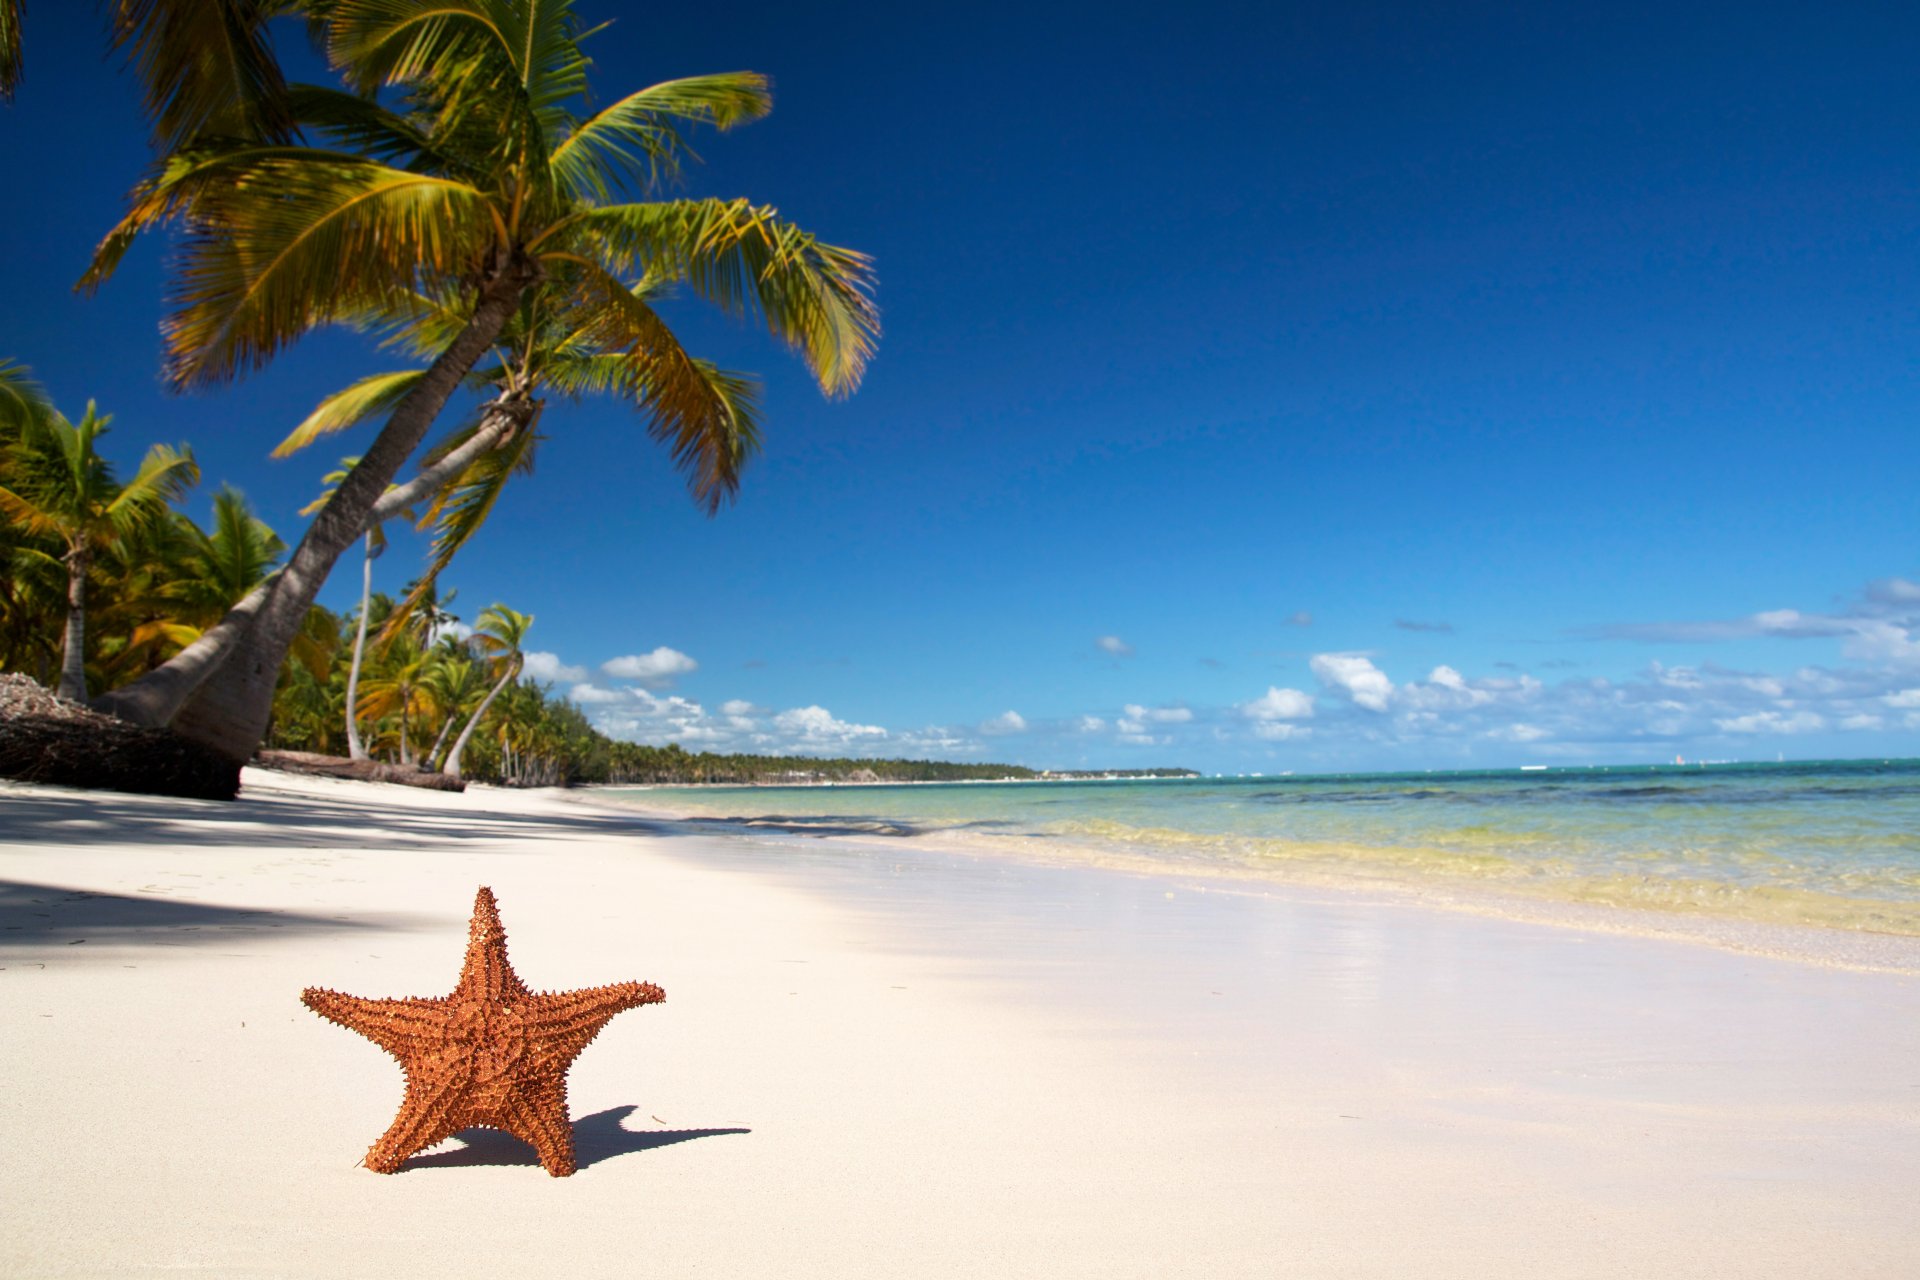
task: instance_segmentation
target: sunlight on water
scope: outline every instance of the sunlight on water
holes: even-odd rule
[[[1853,761],[1699,767],[1647,766],[1514,772],[1097,782],[786,788],[648,789],[634,799],[710,816],[822,832],[941,833],[942,842],[1042,844],[1053,858],[1094,861],[1117,855],[1198,871],[1313,878],[1473,883],[1545,898],[1920,935],[1920,761]]]

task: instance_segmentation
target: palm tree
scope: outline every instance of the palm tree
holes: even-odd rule
[[[120,683],[150,669],[200,636],[271,573],[286,547],[274,530],[254,515],[243,493],[227,484],[214,496],[212,528],[203,529],[184,513],[175,513],[172,521],[155,528],[150,538],[126,539],[106,549],[115,561],[108,570],[117,587],[104,621],[117,631],[112,655],[101,655],[108,684]],[[305,657],[310,645],[295,641]]]
[[[366,673],[356,713],[364,719],[377,722],[390,716],[398,716],[397,755],[400,764],[414,764],[412,740],[415,719],[429,710],[423,682],[435,655],[420,645],[412,634],[403,631],[379,649],[372,670]]]
[[[490,657],[497,676],[496,681],[449,750],[442,772],[451,777],[460,778],[463,754],[476,728],[503,689],[517,679],[525,663],[521,647],[534,620],[533,616],[519,613],[497,602],[481,613],[471,639],[476,648]]]
[[[363,581],[358,618],[345,694],[345,730],[350,759],[367,760],[368,755],[358,730],[357,695],[365,650],[372,597],[373,562],[385,551],[387,544],[383,521],[375,521],[364,533]],[[358,463],[358,457],[343,458],[340,468],[327,474],[322,482],[328,487],[319,499],[300,510],[300,514],[309,515],[321,508]],[[401,510],[397,514],[413,519],[411,510]]]
[[[443,758],[442,751],[455,727],[459,725],[486,692],[485,678],[479,666],[469,655],[464,645],[452,636],[448,636],[436,646],[436,659],[424,673],[422,684],[430,715],[440,720],[441,727],[433,743],[422,758],[423,767],[430,770],[439,768]]]
[[[472,437],[391,495],[386,490],[454,392],[522,307],[534,306],[571,331],[594,332],[619,359],[621,380],[650,412],[654,433],[674,443],[723,437],[735,404],[638,292],[640,281],[684,287],[733,314],[757,313],[773,335],[799,351],[828,395],[856,388],[878,331],[867,258],[829,245],[746,199],[646,200],[688,157],[681,131],[692,124],[727,128],[763,116],[771,103],[764,77],[742,72],[664,82],[584,114],[588,62],[571,0],[328,0],[315,22],[331,62],[356,93],[299,87],[289,93],[296,123],[336,146],[206,145],[168,157],[136,192],[129,213],[101,245],[86,283],[103,281],[139,232],[175,220],[185,232],[167,337],[169,378],[179,387],[208,386],[260,365],[312,328],[329,323],[376,324],[415,316],[422,296],[465,319],[425,372],[394,398],[383,429],[313,523],[279,576],[173,662],[102,704],[129,719],[172,727],[239,760],[253,749],[271,706],[272,682],[295,626],[341,552],[394,504],[430,494],[531,423],[538,408],[523,384],[492,400]],[[717,492],[730,493],[738,480],[721,458],[712,467]],[[373,98],[384,87],[405,95],[396,110]]]
[[[58,540],[67,574],[67,612],[59,695],[80,701],[86,697],[85,628],[87,574],[94,554],[101,545],[142,532],[167,519],[170,504],[198,480],[198,469],[189,450],[156,445],[149,450],[134,477],[123,486],[115,480],[111,466],[95,449],[109,422],[90,401],[81,423],[73,424],[60,417],[28,418],[10,449],[4,487],[0,485],[0,511],[26,534]]]
[[[439,490],[418,523],[435,531],[429,566],[414,590],[426,592],[482,527],[512,476],[532,473],[545,405],[540,393],[556,392],[575,402],[591,394],[610,394],[625,400],[644,415],[649,408],[642,386],[635,385],[627,354],[601,330],[568,326],[565,308],[534,303],[510,318],[498,343],[502,358],[473,370],[466,382],[497,400],[520,394],[533,400],[535,412],[525,427],[478,457]],[[655,437],[670,445],[675,464],[685,471],[691,496],[711,514],[736,492],[742,468],[760,447],[757,382],[749,376],[696,361],[725,410],[687,422],[669,439],[654,419]],[[425,374],[419,369],[373,374],[326,398],[273,452],[283,458],[327,435],[378,417]],[[464,323],[462,315],[422,297],[395,339],[426,358],[452,340]],[[472,424],[456,432],[428,454],[429,463],[467,444],[480,428]],[[645,277],[629,290],[640,303],[652,305],[668,292],[664,282]],[[422,602],[412,594],[401,608],[409,613]]]

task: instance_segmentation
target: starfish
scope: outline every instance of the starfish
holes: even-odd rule
[[[464,965],[456,988],[448,997],[368,999],[317,987],[303,990],[301,1001],[320,1016],[367,1037],[394,1057],[402,1068],[407,1088],[397,1119],[369,1150],[364,1162],[373,1172],[394,1173],[408,1157],[474,1125],[502,1130],[532,1145],[549,1175],[562,1178],[576,1171],[572,1129],[567,1110],[565,1074],[572,1063],[611,1018],[625,1010],[664,1000],[664,991],[651,983],[632,982],[562,993],[533,992],[516,976],[507,956],[505,934],[491,889],[481,886],[476,897]]]

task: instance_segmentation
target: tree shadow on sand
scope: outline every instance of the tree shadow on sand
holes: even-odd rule
[[[65,886],[0,879],[0,957],[84,944],[190,946],[233,941],[241,937],[283,936],[304,931],[345,931],[380,926],[407,926],[419,923],[409,916],[329,918],[286,911],[229,906],[162,896],[130,896]]]
[[[707,1137],[751,1133],[750,1129],[738,1127],[677,1130],[632,1130],[622,1122],[638,1108],[627,1104],[582,1117],[573,1122],[576,1159],[579,1170],[619,1156]],[[450,1140],[461,1145],[409,1158],[401,1167],[401,1172],[432,1168],[487,1166],[538,1166],[539,1161],[532,1147],[507,1133],[489,1128],[469,1128],[458,1133]]]

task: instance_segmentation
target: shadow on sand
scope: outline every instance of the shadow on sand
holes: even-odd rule
[[[227,906],[163,897],[130,896],[45,884],[0,879],[0,957],[40,949],[50,950],[92,942],[98,945],[156,945],[189,946],[232,941],[241,936],[393,926],[399,918],[328,918],[291,912]]]
[[[576,1119],[573,1125],[577,1165],[582,1170],[611,1158],[707,1137],[751,1133],[750,1129],[740,1127],[679,1130],[631,1130],[622,1122],[638,1108],[627,1104]],[[412,1157],[401,1166],[401,1172],[432,1168],[484,1166],[539,1166],[533,1148],[501,1130],[471,1127],[456,1134],[451,1141],[461,1145]]]
[[[504,841],[556,832],[637,836],[662,834],[671,828],[639,815],[599,814],[583,809],[578,814],[521,814],[408,807],[397,809],[390,820],[367,804],[277,793],[269,802],[243,792],[236,802],[196,801],[77,790],[55,792],[49,789],[29,795],[0,793],[0,843],[70,845],[155,843],[266,848],[363,849],[372,843],[391,848],[435,847],[451,837],[464,841]]]

